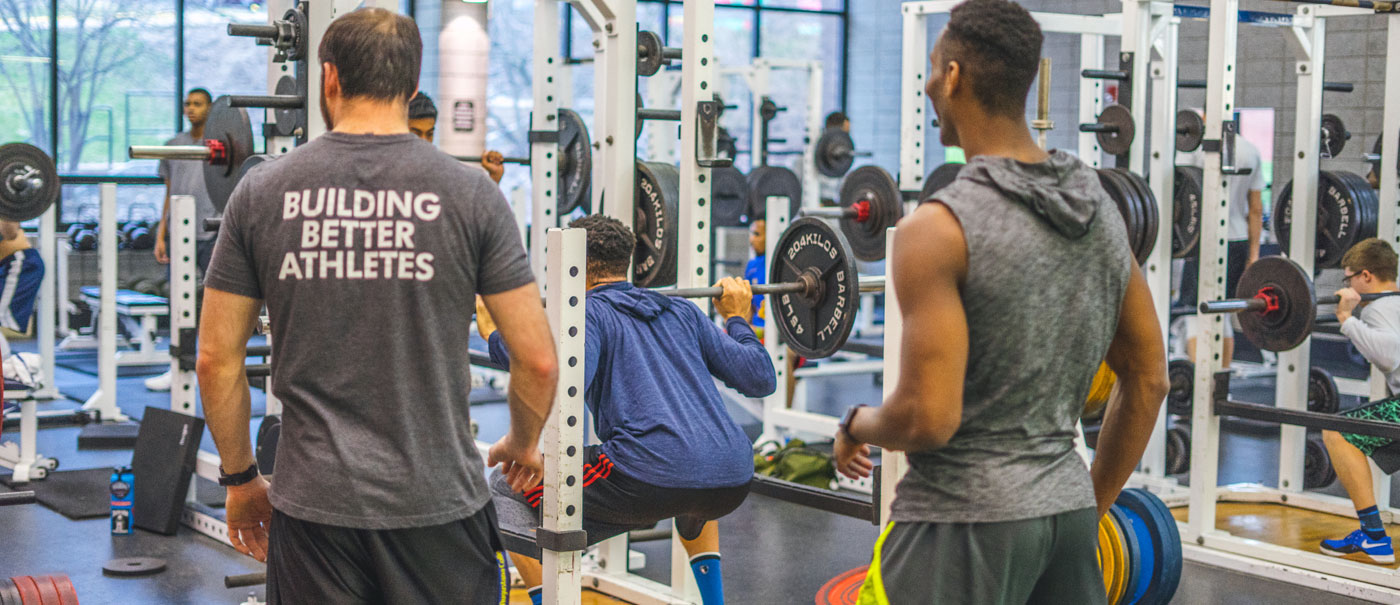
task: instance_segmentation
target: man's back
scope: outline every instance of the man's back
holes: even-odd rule
[[[1115,330],[1129,273],[1126,231],[1113,203],[1102,190],[1093,171],[1068,154],[1057,153],[1044,163],[1024,164],[1004,158],[975,157],[935,199],[954,211],[967,243],[967,278],[960,291],[967,319],[969,345],[961,426],[944,448],[910,454],[912,470],[899,487],[893,517],[895,521],[996,522],[1047,516],[1095,505],[1088,471],[1071,446],[1075,425],[1096,366],[1104,357]]]
[[[305,521],[373,529],[435,525],[473,515],[489,498],[468,420],[470,382],[466,343],[475,295],[501,293],[532,281],[509,207],[493,183],[409,134],[381,136],[331,133],[249,172],[230,200],[208,282],[209,287],[266,301],[272,325],[274,392],[284,403],[284,437],[279,448],[277,481],[270,498],[277,509]]]

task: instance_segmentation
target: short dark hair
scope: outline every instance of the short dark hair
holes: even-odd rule
[[[206,101],[212,104],[213,99],[211,93],[206,89],[201,87],[197,87],[189,90],[186,97],[191,96],[197,94],[201,94],[206,97]]]
[[[968,77],[974,95],[991,113],[1012,116],[1024,114],[1029,89],[1037,74],[1043,35],[1037,23],[1025,8],[1010,0],[968,0],[953,8],[942,35],[945,42],[945,60],[957,60],[964,75]]]
[[[419,91],[410,101],[408,107],[408,115],[410,120],[425,118],[431,118],[436,119],[438,115],[437,109],[432,99],[427,95]]]
[[[1356,244],[1345,253],[1342,259],[1341,266],[1356,271],[1368,271],[1378,279],[1382,281],[1394,281],[1397,276],[1397,254],[1387,242],[1378,238],[1368,238]]]
[[[345,98],[362,97],[387,101],[411,98],[417,90],[422,57],[422,41],[418,27],[413,20],[381,8],[361,8],[334,19],[324,33],[318,51],[319,61],[337,67],[341,89]]]
[[[825,121],[825,128],[839,128],[849,121],[849,119],[847,115],[840,111],[833,111],[826,116]]]
[[[595,214],[582,217],[571,222],[568,227],[585,229],[587,233],[586,241],[587,269],[594,277],[626,276],[636,248],[636,238],[631,229],[617,219],[600,214]]]

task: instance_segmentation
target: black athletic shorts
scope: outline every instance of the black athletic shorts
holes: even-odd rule
[[[366,530],[325,525],[299,520],[274,510],[269,536],[267,564],[267,601],[268,605],[326,603],[345,604],[368,603],[469,603],[475,605],[504,605],[508,599],[508,574],[497,530],[493,503],[488,503],[484,509],[471,517],[437,526],[387,530]]]
[[[583,528],[586,532],[588,544],[592,545],[632,530],[651,528],[662,520],[674,518],[676,528],[681,537],[690,540],[699,537],[705,523],[721,518],[739,507],[748,495],[750,483],[732,487],[687,489],[659,487],[628,476],[618,470],[597,445],[584,447]],[[494,473],[490,480],[494,500],[500,513],[502,527],[521,530],[539,527],[541,520],[540,504],[543,498],[543,485],[523,493],[512,490],[501,473]]]

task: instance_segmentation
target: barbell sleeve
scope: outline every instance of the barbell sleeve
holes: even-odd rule
[[[0,493],[0,506],[31,504],[37,501],[36,495],[34,491],[17,491],[19,492]]]
[[[129,159],[185,160],[210,160],[212,153],[206,145],[135,145],[128,148]]]
[[[237,108],[301,109],[306,105],[304,97],[294,95],[228,95],[230,107]]]
[[[1205,314],[1219,314],[1249,311],[1264,311],[1267,307],[1267,302],[1260,298],[1252,298],[1248,299],[1230,299],[1202,302],[1199,306],[1199,312]]]
[[[503,157],[502,162],[525,165],[530,165],[530,158],[526,157]],[[479,163],[483,160],[481,156],[452,156],[457,160],[465,162]]]
[[[678,121],[681,120],[681,110],[675,110],[663,109],[639,108],[635,112],[639,119],[646,120]]]
[[[260,585],[266,583],[266,576],[265,572],[257,572],[246,574],[225,576],[224,581],[225,588],[235,588]]]
[[[1118,70],[1104,70],[1086,69],[1081,71],[1081,77],[1091,79],[1103,79],[1124,81],[1128,79],[1128,75],[1126,71]]]
[[[206,218],[203,222],[203,230],[206,232],[213,232],[218,231],[221,225],[221,218]]]
[[[1087,133],[1115,133],[1119,131],[1119,127],[1108,124],[1094,123],[1079,124],[1079,131]]]
[[[227,35],[235,37],[274,38],[278,35],[278,28],[273,25],[247,24],[230,23],[227,27]]]

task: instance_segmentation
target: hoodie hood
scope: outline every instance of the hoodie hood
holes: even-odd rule
[[[1003,157],[979,156],[972,158],[959,174],[959,180],[968,179],[999,191],[1007,198],[1025,206],[1065,237],[1077,239],[1086,235],[1096,216],[1100,201],[1105,194],[1095,171],[1071,154],[1059,150],[1051,152],[1047,160],[1037,163],[1025,163]]]
[[[638,288],[626,281],[598,286],[588,293],[589,298],[605,302],[622,312],[643,321],[651,321],[658,317],[672,305],[671,297],[663,295],[645,288]]]

